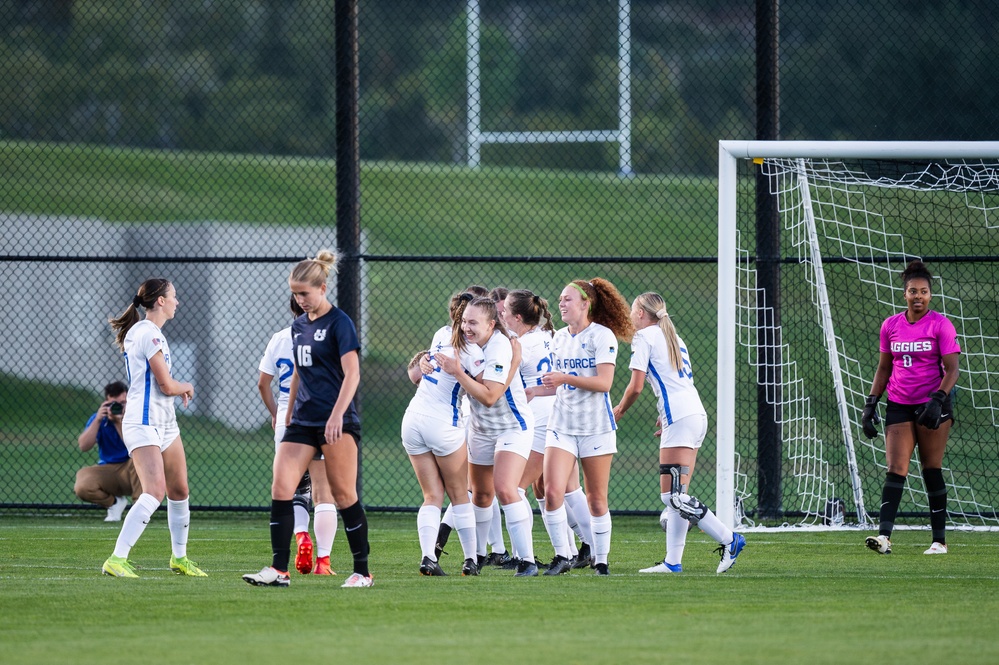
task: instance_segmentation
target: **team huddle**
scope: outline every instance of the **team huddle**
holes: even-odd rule
[[[666,556],[640,573],[680,574],[688,529],[695,524],[718,543],[718,574],[732,567],[747,543],[688,490],[697,455],[708,429],[707,415],[694,385],[688,350],[674,328],[661,294],[646,291],[629,304],[609,280],[595,278],[568,282],[557,297],[563,328],[555,330],[547,300],[530,291],[471,287],[454,295],[447,305],[448,320],[409,364],[409,377],[418,386],[402,420],[401,438],[424,496],[416,524],[422,558],[416,570],[424,576],[445,576],[439,559],[451,533],[456,531],[463,556],[461,575],[476,576],[485,565],[502,565],[518,577],[553,576],[588,567],[598,576],[609,575],[612,523],[607,497],[619,423],[648,383],[657,399],[661,525],[666,534]],[[368,522],[355,490],[361,422],[353,401],[360,381],[359,340],[353,320],[326,298],[327,284],[336,267],[337,255],[322,249],[315,258],[298,262],[289,278],[293,324],[273,336],[260,363],[259,391],[271,415],[276,445],[270,518],[271,564],[242,578],[251,585],[288,587],[293,537],[297,572],[332,576],[330,557],[340,509],[354,567],[342,587],[370,587]],[[122,435],[144,490],[125,519],[113,553],[102,566],[105,575],[138,577],[127,556],[165,495],[172,543],[171,570],[181,575],[206,576],[186,555],[189,515],[186,461],[174,410],[173,396],[192,399],[195,387],[171,378],[169,349],[161,329],[179,305],[173,285],[165,280],[146,280],[124,314],[111,321],[128,367],[129,392]],[[893,460],[891,438],[910,456],[919,443],[932,507],[946,507],[946,489],[936,482],[951,417],[947,393],[956,381],[957,349],[950,324],[940,315],[925,318],[943,338],[937,358],[925,357],[931,403],[906,401],[904,376],[919,339],[910,335],[902,341],[883,330],[881,360],[863,418],[864,434],[876,436],[877,400],[888,385],[889,466],[880,536],[866,539],[868,547],[886,554],[904,477],[900,460]],[[929,300],[929,274],[923,269],[905,278],[909,325],[925,317]],[[610,396],[620,343],[631,343],[630,380],[616,405]],[[548,562],[538,561],[534,549],[534,509],[527,496],[531,488],[555,556]],[[931,515],[934,545],[926,553],[946,553],[942,513]],[[309,535],[309,503],[315,503],[315,545]],[[503,543],[500,514],[504,515],[511,548]],[[904,360],[891,372],[896,345]],[[279,397],[274,401],[270,385],[279,377]],[[442,515],[445,494],[450,504]]]

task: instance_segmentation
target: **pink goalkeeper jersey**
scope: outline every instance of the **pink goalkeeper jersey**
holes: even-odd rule
[[[893,368],[887,387],[888,399],[900,404],[920,404],[926,402],[932,392],[938,390],[943,373],[942,356],[961,352],[957,341],[955,327],[944,315],[931,310],[915,323],[908,323],[905,311],[885,319],[880,332],[880,352],[892,354]]]

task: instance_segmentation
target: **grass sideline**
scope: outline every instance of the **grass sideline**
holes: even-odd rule
[[[353,663],[519,663],[692,663],[982,662],[999,661],[999,643],[991,636],[999,598],[988,590],[997,584],[999,533],[951,532],[948,556],[923,557],[929,534],[922,531],[899,531],[892,556],[878,556],[863,548],[863,532],[750,533],[746,550],[730,573],[716,576],[712,541],[696,530],[688,541],[682,576],[642,575],[636,571],[661,556],[662,536],[651,518],[616,517],[609,579],[581,571],[555,579],[514,579],[509,572],[487,569],[480,578],[460,578],[456,542],[443,562],[449,579],[419,577],[415,515],[371,514],[372,571],[377,584],[367,591],[338,588],[349,569],[345,537],[339,533],[333,555],[337,578],[304,578],[293,573],[291,589],[254,588],[241,582],[240,574],[260,569],[270,558],[265,517],[194,513],[189,552],[211,576],[206,579],[179,578],[166,570],[170,544],[164,515],[157,514],[131,555],[140,566],[141,580],[111,579],[98,572],[120,529],[93,516],[41,516],[12,512],[0,520],[0,603],[6,610],[0,633],[5,663],[164,663],[239,662],[243,665],[318,658]],[[551,556],[535,525],[539,557]]]

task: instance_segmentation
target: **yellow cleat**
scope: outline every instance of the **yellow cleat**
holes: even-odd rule
[[[102,567],[103,574],[109,576],[127,578],[138,578],[133,565],[127,559],[111,555],[104,563]]]
[[[207,577],[207,574],[200,569],[195,562],[192,561],[187,557],[178,558],[171,556],[169,567],[171,571],[177,574],[193,577]]]

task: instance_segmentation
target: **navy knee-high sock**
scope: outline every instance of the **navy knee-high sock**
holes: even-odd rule
[[[361,504],[359,502],[341,510],[340,514],[343,521],[346,534],[353,558],[354,572],[369,577],[368,560],[369,551],[368,532],[368,526],[365,513]]]
[[[906,481],[905,477],[888,471],[885,478],[879,514],[879,534],[890,538]]]
[[[294,515],[293,500],[272,500],[270,523],[270,528],[272,551],[272,566],[276,569],[283,572],[287,572],[290,556],[290,543],[294,528]]]
[[[922,473],[927,493],[930,512],[930,522],[932,534],[932,541],[946,544],[945,537],[947,515],[947,489],[941,469],[930,469],[924,468]]]

